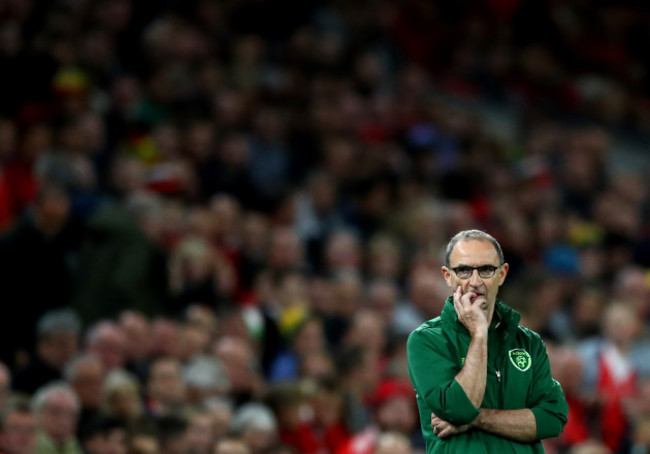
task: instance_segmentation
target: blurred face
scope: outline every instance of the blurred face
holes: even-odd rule
[[[358,269],[361,259],[361,252],[359,249],[359,245],[355,242],[354,238],[346,234],[340,234],[335,236],[327,243],[326,257],[328,268],[333,271],[348,269]]]
[[[243,436],[244,441],[250,446],[252,453],[260,453],[271,446],[276,440],[275,432],[252,427],[245,429]]]
[[[302,248],[299,240],[294,233],[288,230],[277,230],[272,236],[270,248],[268,254],[268,261],[270,266],[276,269],[289,269],[299,264],[302,258]]]
[[[78,415],[78,410],[75,403],[69,395],[65,393],[56,393],[51,396],[45,404],[38,419],[38,426],[48,434],[58,443],[63,443],[75,433]]]
[[[382,285],[373,286],[367,302],[369,307],[383,318],[386,323],[390,323],[394,310],[397,299],[397,292],[394,286],[388,285]]]
[[[152,397],[159,400],[164,403],[173,404],[181,402],[185,396],[185,388],[181,378],[180,364],[174,360],[162,360],[155,363],[152,367],[149,380],[149,390]]]
[[[56,231],[61,228],[66,221],[67,220],[70,208],[70,201],[66,195],[57,193],[47,193],[34,206],[36,216],[40,220],[39,225],[48,231]]]
[[[294,344],[297,351],[304,355],[306,355],[311,352],[315,352],[319,351],[323,348],[325,341],[322,325],[319,320],[309,320],[301,329],[297,335]]]
[[[208,414],[197,414],[191,418],[186,431],[186,443],[187,449],[194,453],[200,453],[211,454],[210,450],[214,443],[213,422],[211,416]]]
[[[447,293],[447,289],[434,272],[426,269],[422,269],[413,272],[410,278],[409,285],[409,297],[414,306],[427,317],[430,318],[440,315]]]
[[[406,397],[396,397],[388,400],[380,406],[377,417],[379,425],[384,431],[395,431],[407,435],[411,433],[415,427],[417,421],[412,400]]]
[[[179,339],[179,330],[177,325],[173,321],[162,319],[154,322],[152,333],[152,343],[153,353],[159,355],[172,355],[176,352]]]
[[[149,354],[150,350],[151,329],[148,321],[145,317],[138,314],[131,314],[124,317],[121,321],[121,325],[123,329],[125,337],[125,348],[126,354],[129,360],[141,360],[146,359]]]
[[[222,360],[226,368],[232,389],[236,391],[248,391],[254,384],[256,376],[251,366],[253,353],[245,342],[239,338],[231,337],[227,337],[219,340],[215,347],[215,353],[218,358]]]
[[[0,449],[7,454],[31,454],[36,440],[34,416],[28,411],[13,411],[7,416],[4,427],[0,433]]]
[[[77,353],[79,343],[77,335],[71,332],[60,331],[49,334],[39,342],[38,346],[39,354],[43,360],[56,368],[62,369],[68,360]]]
[[[500,266],[498,254],[491,242],[480,240],[470,240],[468,241],[459,241],[454,247],[450,255],[450,267],[442,266],[442,272],[446,282],[453,292],[460,286],[463,293],[472,292],[476,294],[473,302],[479,303],[487,316],[487,320],[491,322],[499,286],[505,281],[509,265],[505,264]],[[478,267],[484,265],[498,267],[493,276],[489,278],[481,278],[477,270],[473,270],[471,276],[466,279],[460,279],[452,269],[461,266]]]
[[[120,389],[113,391],[110,395],[106,396],[106,405],[111,413],[123,418],[128,419],[140,415],[142,408],[139,394],[137,388],[128,387],[124,387]]]
[[[605,314],[604,324],[603,329],[604,333],[608,340],[618,345],[625,345],[632,341],[638,332],[639,326],[639,322],[632,309],[627,306],[617,305],[609,308]]]
[[[76,379],[71,384],[84,407],[95,408],[100,405],[102,388],[104,377],[104,368],[100,361],[89,361],[80,365],[78,370]]]
[[[125,360],[125,338],[121,330],[111,328],[105,330],[96,341],[90,345],[90,350],[100,357],[106,368],[109,370],[123,367]]]
[[[232,416],[232,412],[229,407],[225,406],[220,406],[210,410],[210,411],[212,417],[213,433],[216,439],[224,437],[227,433],[229,429],[231,421]]]

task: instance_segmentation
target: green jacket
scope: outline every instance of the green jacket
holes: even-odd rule
[[[83,454],[82,449],[76,437],[72,437],[65,441],[62,446],[58,446],[49,435],[42,431],[37,434],[37,442],[32,454]]]
[[[430,424],[432,412],[444,420],[456,425],[468,424],[478,416],[479,411],[471,402],[460,385],[454,378],[463,366],[470,341],[469,333],[458,320],[451,296],[445,304],[441,316],[424,323],[410,334],[407,345],[409,372],[415,388],[427,454],[438,453],[544,453],[540,440],[559,435],[567,420],[568,406],[560,384],[552,378],[545,345],[538,334],[519,325],[520,315],[500,301],[496,302],[495,317],[501,321],[494,327],[490,327],[488,333],[488,357],[486,389],[481,407],[493,409],[531,409],[536,419],[537,427],[537,442],[524,443],[476,429],[441,440],[433,432]]]

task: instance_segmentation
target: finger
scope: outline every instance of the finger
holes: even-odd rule
[[[446,426],[448,427],[441,428],[441,429],[437,434],[438,437],[440,438],[444,438],[448,436],[453,434],[453,431],[451,426]]]
[[[459,288],[454,294],[453,302],[455,310],[456,310],[457,314],[460,314],[463,310],[464,309],[463,304],[461,299],[462,297],[459,292],[460,292],[460,286]]]
[[[460,301],[462,297],[462,287],[459,285],[454,293],[454,300],[460,302]]]
[[[472,305],[473,301],[475,301],[477,294],[474,292],[468,292],[464,294],[463,294],[461,298],[461,302],[462,302],[464,306],[468,307]]]

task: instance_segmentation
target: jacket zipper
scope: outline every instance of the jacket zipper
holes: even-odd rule
[[[497,380],[500,384],[501,380],[501,374],[500,370],[496,370],[495,372],[497,379]]]

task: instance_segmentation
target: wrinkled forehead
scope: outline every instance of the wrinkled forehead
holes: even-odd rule
[[[468,265],[472,266],[487,265],[499,266],[499,256],[493,244],[487,240],[473,240],[459,241],[453,248],[450,255],[450,265],[453,267],[460,265]]]

